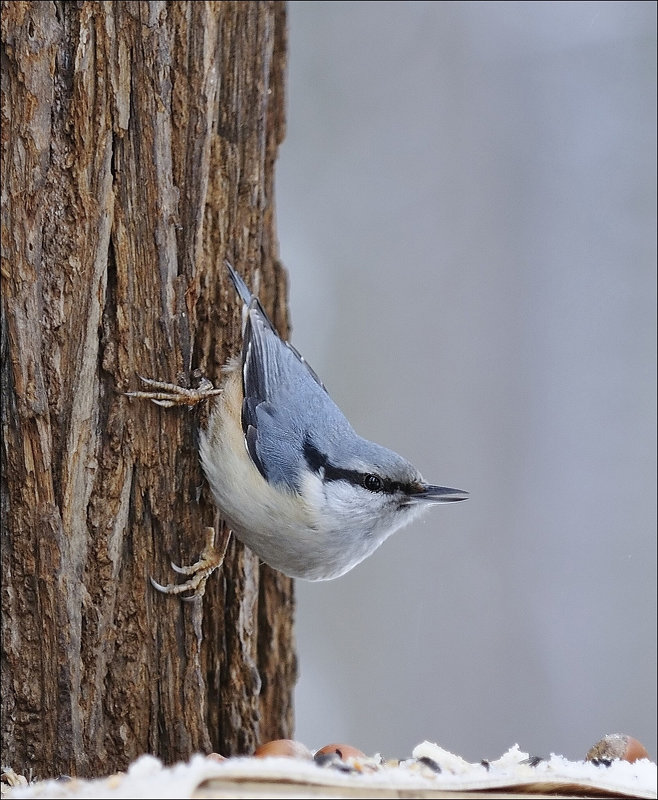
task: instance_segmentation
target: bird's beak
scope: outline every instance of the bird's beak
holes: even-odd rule
[[[451,488],[422,484],[419,488],[418,492],[411,497],[419,502],[440,503],[454,502],[468,499],[470,493],[460,490]]]

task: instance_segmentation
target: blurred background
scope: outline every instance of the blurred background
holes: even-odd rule
[[[470,501],[431,509],[418,523],[392,536],[375,555],[339,580],[323,583],[297,582],[297,640],[301,673],[296,696],[296,737],[313,748],[338,740],[387,757],[405,757],[426,737],[470,760],[498,757],[515,742],[532,754],[560,753],[576,760],[605,733],[624,731],[640,739],[656,759],[656,4],[647,2],[332,2],[289,3],[288,127],[277,170],[277,209],[281,256],[289,272],[292,340],[313,365],[358,432],[403,454],[432,482],[471,491]]]

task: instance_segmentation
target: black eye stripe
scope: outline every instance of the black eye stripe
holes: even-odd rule
[[[418,491],[415,484],[409,484],[388,480],[372,473],[363,473],[356,470],[352,470],[336,467],[329,462],[327,456],[319,451],[307,438],[303,447],[304,456],[308,466],[314,472],[318,473],[322,470],[324,481],[331,481],[343,480],[366,489],[370,492],[392,494],[399,492],[412,495]]]
[[[327,457],[323,454],[306,438],[304,441],[303,450],[304,456],[308,466],[312,471],[317,472],[321,469],[326,469],[327,461]]]

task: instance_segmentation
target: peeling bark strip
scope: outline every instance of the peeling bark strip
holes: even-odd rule
[[[250,752],[259,741],[292,734],[291,696],[296,670],[292,641],[292,584],[233,541],[223,569],[209,583],[203,602],[184,603],[151,590],[147,577],[170,581],[169,562],[192,563],[203,545],[205,526],[219,523],[197,457],[198,412],[161,409],[118,393],[137,386],[137,374],[186,382],[197,368],[217,383],[226,357],[239,351],[240,312],[221,265],[227,255],[248,275],[261,269],[260,293],[279,329],[286,333],[285,286],[278,263],[273,211],[273,163],[284,132],[285,6],[280,2],[22,2],[2,2],[2,389],[3,393],[2,508],[2,762],[36,776],[109,774],[148,751],[170,762],[197,751]]]

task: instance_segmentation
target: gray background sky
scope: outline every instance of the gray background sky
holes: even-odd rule
[[[316,369],[359,433],[398,451],[414,462],[429,481],[471,491],[469,502],[433,508],[421,521],[392,537],[375,555],[340,580],[324,583],[297,582],[297,634],[301,674],[296,696],[297,737],[314,748],[332,741],[345,741],[370,752],[403,758],[425,737],[471,760],[497,757],[515,742],[533,754],[559,753],[578,759],[606,732],[630,732],[656,754],[656,488],[655,15],[654,2],[290,2],[288,131],[277,170],[277,205],[281,255],[289,271],[293,341]]]

